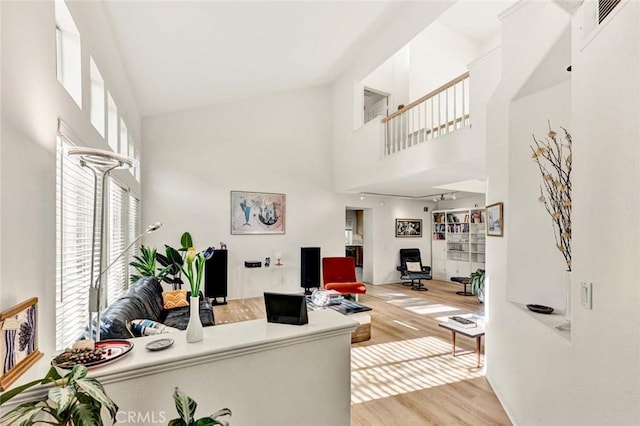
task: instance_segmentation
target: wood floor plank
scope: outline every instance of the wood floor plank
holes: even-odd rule
[[[417,292],[402,284],[368,285],[366,294],[360,296],[360,302],[371,307],[372,327],[370,340],[352,344],[352,396],[351,425],[358,426],[396,425],[408,426],[433,425],[511,425],[510,421],[480,369],[476,368],[475,340],[460,336],[456,339],[456,357],[451,357],[451,336],[449,331],[438,326],[439,322],[451,315],[483,311],[483,305],[474,297],[457,295],[463,286],[450,282],[433,280],[425,282],[430,291]],[[265,318],[263,298],[253,298],[243,300],[230,300],[228,305],[214,306],[216,324]]]

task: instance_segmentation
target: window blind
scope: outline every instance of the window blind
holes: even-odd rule
[[[89,169],[81,166],[77,159],[66,156],[66,150],[74,145],[67,137],[60,135],[57,140],[56,181],[56,348],[60,350],[70,346],[80,337],[88,323],[89,317],[88,299],[92,267],[94,272],[93,281],[97,280],[101,245],[99,234],[96,239],[95,256],[92,255],[94,196],[94,175]],[[110,264],[140,233],[140,200],[131,194],[128,187],[111,176],[108,181],[108,210],[105,218],[107,254],[103,268]],[[121,296],[128,286],[129,264],[137,250],[135,246],[113,264],[102,278],[103,294],[103,309],[114,300]],[[100,225],[101,200],[98,196],[96,222],[99,231]],[[73,133],[65,127],[61,127],[62,135]]]
[[[129,196],[129,241],[133,241],[141,232],[140,225],[140,200],[133,195],[131,193]],[[131,262],[134,256],[138,253],[138,248],[140,244],[139,243],[131,247],[129,257]],[[135,268],[129,266],[129,276],[136,273]]]
[[[128,232],[128,193],[124,188],[112,179],[110,180],[109,185],[109,253],[107,265],[111,265],[114,260],[115,262],[106,273],[106,306],[119,298],[127,288],[129,255],[124,255],[115,261],[117,257],[121,254],[128,244],[129,239]]]
[[[90,283],[91,268],[94,267],[94,278],[98,273],[98,263],[93,261],[92,252],[94,177],[90,170],[80,166],[78,162],[65,155],[65,150],[72,145],[64,137],[58,137],[57,147],[56,214],[57,251],[56,260],[56,348],[62,349],[70,345],[79,337],[88,321],[88,291]],[[100,252],[100,244],[96,241],[96,260]],[[98,212],[101,207],[101,200],[98,200]],[[99,225],[99,214],[96,219]]]

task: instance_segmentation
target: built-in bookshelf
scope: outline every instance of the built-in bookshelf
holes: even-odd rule
[[[434,278],[448,280],[454,276],[469,276],[471,272],[484,267],[485,261],[485,214],[484,209],[462,209],[434,211],[432,217],[433,228],[432,233],[432,273]]]

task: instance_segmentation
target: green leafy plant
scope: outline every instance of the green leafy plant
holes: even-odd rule
[[[470,277],[470,281],[471,289],[472,293],[480,297],[484,297],[485,281],[485,269],[478,268],[475,272],[471,273]]]
[[[139,274],[131,274],[130,279],[130,284],[135,284],[141,277],[154,277],[161,281],[162,281],[169,271],[172,266],[167,266],[163,268],[158,268],[157,263],[157,251],[155,248],[151,248],[141,245],[139,255],[134,256],[134,261],[130,262],[129,265],[134,267]]]
[[[181,237],[181,247],[177,249],[165,244],[165,254],[157,253],[157,260],[166,271],[166,272],[162,280],[172,285],[173,289],[180,289],[184,282],[182,279],[181,274],[185,256],[188,249],[193,246],[192,238],[190,232],[184,232]]]
[[[209,416],[195,420],[195,412],[197,407],[197,403],[187,395],[176,387],[173,395],[177,412],[180,417],[169,421],[168,426],[204,426],[219,425],[228,426],[229,422],[220,418],[226,416],[230,417],[233,413],[228,408],[224,408]]]
[[[187,251],[185,261],[187,266],[186,269],[182,266],[182,270],[189,282],[192,297],[198,297],[202,280],[204,273],[205,258],[203,254],[197,253],[195,247],[190,247]],[[195,271],[193,270],[195,265]]]
[[[108,412],[112,421],[115,422],[118,406],[107,395],[101,383],[96,379],[86,377],[88,369],[82,365],[77,365],[64,377],[60,376],[53,366],[43,378],[36,380],[10,390],[0,395],[0,406],[26,390],[36,385],[54,384],[54,387],[49,390],[47,396],[37,401],[26,402],[3,414],[0,420],[1,424],[28,426],[38,423],[66,426],[71,425],[103,425],[100,409],[105,408]],[[46,414],[45,419],[33,420],[40,414]]]

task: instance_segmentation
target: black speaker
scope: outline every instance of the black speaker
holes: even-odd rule
[[[228,274],[227,270],[228,254],[228,250],[215,250],[212,257],[205,262],[205,296],[211,299],[212,305],[219,305],[226,304],[227,292],[227,282]],[[218,298],[223,298],[223,300],[219,302]]]
[[[311,294],[309,289],[315,287],[320,288],[320,278],[321,264],[320,247],[301,247],[301,287],[305,288],[305,294]]]

